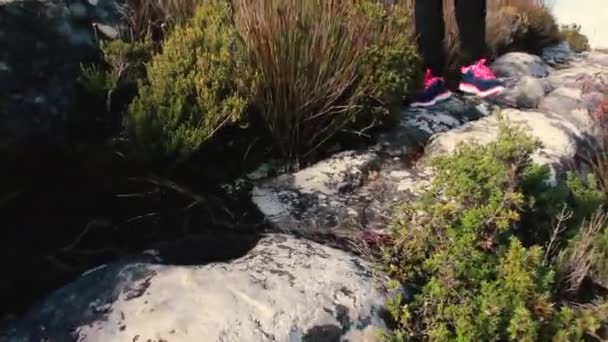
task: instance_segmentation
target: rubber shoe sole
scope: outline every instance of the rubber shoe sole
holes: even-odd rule
[[[435,105],[440,102],[447,100],[451,98],[452,94],[449,90],[437,96],[431,100],[427,102],[412,102],[410,106],[414,108],[421,108],[430,107]]]
[[[465,93],[470,94],[476,95],[482,98],[483,98],[499,94],[504,91],[505,88],[503,86],[499,86],[489,89],[485,91],[482,91],[472,84],[462,83],[459,86],[459,90]]]

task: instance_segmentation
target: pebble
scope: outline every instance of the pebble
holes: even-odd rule
[[[87,9],[85,5],[77,2],[78,3],[73,3],[69,5],[69,9],[72,17],[78,20],[83,20],[87,19],[88,15],[87,14]]]

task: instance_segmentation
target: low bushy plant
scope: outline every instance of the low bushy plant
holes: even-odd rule
[[[591,261],[591,278],[599,284],[604,287],[608,289],[608,229],[606,224],[594,240],[593,251],[593,257]]]
[[[366,50],[359,72],[362,83],[371,85],[370,90],[361,101],[362,110],[358,111],[359,115],[356,119],[357,124],[365,124],[375,119],[381,119],[387,116],[393,117],[400,112],[404,98],[417,90],[421,82],[421,75],[420,71],[421,61],[416,50],[416,45],[412,44],[413,30],[413,20],[409,19],[412,14],[412,6],[405,4],[383,7],[372,1],[361,1],[356,6],[353,16],[362,16],[355,21],[360,24],[366,24],[370,26],[366,40],[369,45]]]
[[[608,323],[606,313],[600,311],[605,307],[606,302],[582,305],[571,305],[554,298],[560,283],[556,281],[556,269],[553,258],[548,257],[544,242],[526,237],[535,230],[549,230],[549,226],[522,227],[523,217],[534,212],[539,204],[554,203],[550,200],[540,201],[547,193],[531,192],[531,189],[548,189],[537,182],[546,183],[546,172],[531,162],[531,154],[539,148],[540,144],[523,130],[502,120],[500,132],[495,142],[482,146],[475,143],[460,144],[453,155],[435,157],[431,164],[435,172],[435,177],[430,187],[417,202],[404,204],[397,210],[392,228],[392,240],[383,250],[382,265],[397,282],[406,286],[411,298],[398,296],[390,301],[390,310],[399,327],[389,340],[475,341],[498,340],[528,341],[556,339],[563,341],[595,336],[602,325]]]
[[[535,53],[540,53],[544,48],[558,43],[561,39],[559,32],[559,28],[556,20],[549,8],[543,5],[544,6],[536,6],[522,11],[522,15],[524,15],[529,25],[528,33],[520,45],[528,51]]]
[[[585,291],[582,287],[584,281],[590,278],[602,286],[608,287],[608,246],[606,237],[608,236],[608,217],[604,211],[604,208],[601,208],[582,223],[578,232],[568,241],[568,245],[559,254],[556,261],[557,268],[564,293],[566,296],[573,297],[580,294],[580,291]]]
[[[412,84],[418,76],[419,61],[413,43],[409,14],[394,12],[377,1],[297,0],[237,0],[236,5],[236,23],[246,49],[250,68],[257,77],[251,86],[253,107],[262,118],[281,153],[291,159],[314,150],[345,127],[379,108],[389,111],[412,90]]]
[[[503,5],[495,6],[487,15],[486,41],[488,48],[495,56],[512,51],[520,51],[534,53],[540,53],[544,48],[557,43],[562,39],[555,18],[548,7],[539,2],[531,1],[522,1],[518,2],[508,2]]]
[[[222,1],[203,1],[190,22],[186,25],[177,27],[166,39],[162,52],[154,56],[146,68],[147,84],[141,84],[137,96],[131,104],[127,114],[127,128],[137,157],[144,159],[162,159],[185,160],[206,140],[224,125],[238,120],[244,112],[246,99],[238,93],[238,82],[243,76],[241,61],[235,51],[237,36],[232,21],[230,5]]]
[[[578,53],[590,50],[590,46],[589,41],[587,36],[581,33],[581,26],[576,24],[569,25],[561,25],[560,30],[561,39],[567,42],[570,46],[573,51]]]
[[[118,91],[125,90],[133,92],[140,81],[144,80],[146,76],[145,65],[152,58],[152,46],[148,35],[140,40],[128,41],[121,40],[103,41],[100,44],[104,65],[95,65],[83,66],[79,81],[90,93],[105,97],[107,111],[111,112],[113,94]]]

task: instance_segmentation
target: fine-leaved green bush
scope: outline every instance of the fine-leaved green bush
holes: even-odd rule
[[[371,84],[370,90],[360,102],[363,106],[356,118],[357,124],[367,124],[375,119],[383,119],[386,115],[393,117],[400,112],[404,98],[414,93],[421,83],[420,60],[416,50],[416,45],[412,44],[413,30],[413,20],[409,19],[412,15],[412,6],[398,5],[388,7],[380,6],[375,1],[362,1],[357,3],[352,15],[363,17],[354,20],[355,23],[371,26],[365,39],[369,43],[359,70],[359,76],[364,84]]]
[[[390,12],[391,7],[385,7],[377,1],[299,0],[237,0],[235,21],[242,38],[255,82],[250,86],[252,107],[261,117],[280,151],[285,157],[292,159],[315,149],[342,129],[362,116],[377,112],[387,112],[412,90],[411,85],[417,77],[419,61],[415,50],[408,20],[410,16]],[[375,111],[376,107],[385,110]]]
[[[564,297],[574,298],[590,290],[583,288],[585,280],[591,279],[601,286],[607,287],[608,283],[608,246],[606,237],[608,236],[608,217],[601,206],[595,213],[584,220],[580,226],[580,228],[569,240],[566,245],[556,258],[556,267],[561,285],[561,290]]]
[[[606,288],[608,288],[608,225],[605,225],[599,233],[594,240],[593,251],[595,252],[591,261],[591,275],[590,275],[593,279],[595,281]]]
[[[83,66],[79,81],[90,93],[105,97],[107,110],[109,113],[112,109],[112,99],[114,93],[123,90],[133,92],[137,87],[138,83],[146,77],[145,69],[145,65],[150,59],[152,55],[152,45],[149,37],[145,37],[140,40],[128,41],[121,40],[103,41],[100,44],[104,65],[97,65]]]
[[[540,53],[544,48],[557,43],[562,40],[556,20],[549,8],[539,3],[529,4],[522,2],[503,6],[499,6],[488,13],[486,32],[486,42],[489,50],[496,56],[511,51],[521,51],[533,53]]]
[[[185,160],[206,140],[224,125],[238,120],[244,112],[246,99],[238,93],[238,80],[243,77],[241,61],[235,51],[237,36],[232,22],[231,9],[227,2],[210,0],[202,3],[196,11],[194,17],[188,24],[175,28],[164,42],[162,52],[154,56],[146,69],[147,83],[140,86],[138,94],[128,109],[127,118],[128,132],[134,146],[136,157],[144,159],[162,159]]]
[[[552,200],[538,201],[549,195],[543,191],[553,191],[537,183],[546,183],[546,172],[531,162],[531,154],[537,150],[539,143],[520,128],[501,120],[500,132],[496,141],[482,146],[472,142],[459,145],[454,154],[434,158],[431,163],[435,176],[429,189],[416,202],[403,204],[396,212],[392,229],[391,242],[384,247],[381,265],[396,282],[406,286],[412,298],[404,298],[399,294],[389,302],[389,309],[399,326],[388,340],[477,341],[495,340],[530,341],[555,339],[561,341],[579,340],[586,336],[595,336],[608,317],[601,310],[606,307],[606,302],[601,300],[583,305],[572,305],[557,300],[554,296],[559,285],[554,258],[548,256],[546,248],[549,237],[543,242],[537,237],[531,239],[526,236],[538,229],[548,229],[542,226],[526,227],[522,224],[525,216],[533,214],[538,206],[556,202]],[[546,189],[533,193],[531,189]]]
[[[576,24],[572,24],[570,25],[562,25],[560,28],[560,33],[561,37],[564,41],[568,42],[570,46],[573,51],[578,53],[590,50],[590,46],[589,42],[588,37],[581,32],[581,26]]]

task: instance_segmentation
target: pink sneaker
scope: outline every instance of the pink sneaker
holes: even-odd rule
[[[461,68],[462,78],[459,86],[459,90],[465,93],[476,95],[483,98],[501,93],[504,89],[503,84],[498,80],[493,72],[485,65],[486,61],[484,58],[470,66]]]
[[[431,70],[427,70],[425,75],[424,84],[424,90],[415,95],[413,102],[411,104],[412,107],[429,107],[434,105],[442,101],[446,100],[450,98],[452,94],[446,87],[444,78],[438,77],[433,77]]]

